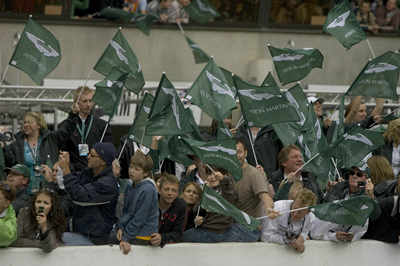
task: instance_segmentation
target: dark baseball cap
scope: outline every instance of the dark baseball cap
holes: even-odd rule
[[[5,167],[3,171],[10,170],[15,172],[19,174],[22,174],[24,177],[29,178],[31,177],[31,173],[29,169],[26,165],[22,164],[16,164],[11,168]]]

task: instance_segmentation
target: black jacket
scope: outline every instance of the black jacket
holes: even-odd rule
[[[73,133],[62,146],[61,150],[69,152],[71,161],[70,163],[74,166],[75,171],[81,171],[87,167],[88,160],[86,156],[79,156],[78,144],[82,144],[81,139],[81,135],[79,132],[77,127],[82,128],[82,122],[80,118],[78,118],[74,125]],[[104,130],[107,124],[107,122],[91,114],[85,119],[86,130],[90,123],[91,117],[93,117],[92,126],[91,124],[90,132],[87,137],[86,142],[89,146],[89,151],[92,149],[94,144],[100,141]],[[113,135],[110,126],[108,126],[106,131],[102,142],[109,142],[114,144]],[[64,125],[65,121],[60,123],[60,127]],[[85,135],[86,131],[85,129]]]
[[[0,133],[0,141],[4,143],[4,145],[3,149],[2,149],[5,162],[4,162],[6,167],[12,167],[15,159],[14,160],[14,156],[11,151],[9,146],[7,145],[8,137],[3,134]],[[3,172],[1,172],[0,175],[0,180],[2,180],[1,176],[5,177],[7,175]],[[5,179],[4,177],[3,179]]]
[[[159,227],[158,231],[162,238],[160,246],[163,247],[167,243],[175,243],[179,242],[181,238],[186,225],[187,217],[187,206],[186,202],[182,199],[176,198],[169,208],[163,215],[160,209],[159,212]]]
[[[116,179],[113,175],[112,166],[109,166],[95,177],[93,171],[87,167],[81,172],[68,174],[64,176],[64,182],[65,188],[73,201],[78,202],[82,202],[94,205],[84,206],[76,204],[74,209],[73,220],[73,226],[72,231],[79,232],[86,236],[96,245],[106,244],[112,227],[117,202],[119,194],[119,190]]]
[[[392,163],[393,146],[393,142],[387,143],[386,141],[385,144],[381,146],[377,149],[372,151],[372,155],[381,155],[385,157],[389,162],[391,165]]]
[[[42,164],[46,164],[47,160],[47,156],[50,155],[51,160],[53,164],[57,162],[59,157],[59,147],[69,139],[73,131],[77,121],[78,115],[70,112],[68,118],[64,121],[62,123],[57,131],[51,131],[47,129],[43,129],[41,135],[42,139],[40,143],[39,149],[41,161]],[[21,131],[15,134],[15,141],[10,145],[10,149],[14,156],[14,161],[12,165],[14,165],[18,163],[25,164],[24,143],[24,135]]]
[[[28,206],[31,197],[28,192],[27,187],[25,187],[22,189],[17,191],[15,199],[11,203],[15,211],[17,217],[20,210],[21,209]]]
[[[258,164],[262,166],[267,176],[267,178],[271,178],[272,173],[278,170],[278,155],[283,146],[272,126],[266,126],[268,127],[261,128],[255,140],[254,144],[254,148],[257,158]],[[248,163],[256,168],[256,163],[252,149],[251,145],[251,141],[249,138],[248,131],[244,125],[242,125],[236,130],[235,138],[241,138],[244,142],[246,146],[247,150],[247,156],[246,158]]]
[[[135,149],[132,141],[127,139],[128,135],[128,133],[120,138],[120,143],[117,150],[117,157],[121,153],[119,160],[121,168],[120,174],[120,178],[125,179],[129,179],[129,170],[130,160],[134,155],[136,150]],[[125,140],[127,140],[127,141],[125,147],[124,146]],[[123,146],[124,147],[123,152],[122,150]]]
[[[284,173],[282,169],[280,169],[273,173],[272,178],[270,182],[273,186],[276,193],[273,199],[274,201],[281,200],[287,200],[287,197],[292,184],[289,183],[282,185],[281,189],[279,189],[280,184],[284,179]],[[315,176],[311,173],[306,171],[301,171],[301,175],[303,183],[303,187],[309,189],[316,195],[317,199],[317,204],[324,203],[324,195],[322,191],[319,186]]]
[[[395,197],[390,197],[383,200],[379,203],[381,214],[379,218],[374,221],[369,223],[368,230],[363,238],[372,239],[389,243],[398,243],[400,234],[400,223],[399,202],[400,198],[397,196],[393,196]]]

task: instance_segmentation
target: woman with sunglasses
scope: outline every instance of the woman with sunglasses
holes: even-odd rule
[[[11,153],[13,154],[14,160],[13,166],[18,163],[27,165],[31,173],[31,176],[28,189],[29,194],[33,195],[36,192],[43,187],[44,179],[41,175],[42,169],[40,164],[47,164],[47,160],[50,159],[53,164],[58,160],[59,146],[70,138],[76,127],[79,109],[78,105],[75,104],[72,108],[66,121],[65,125],[56,131],[51,131],[47,128],[47,124],[42,114],[30,111],[25,114],[23,127],[21,131],[15,134],[15,141],[10,146]]]
[[[12,200],[16,197],[16,190],[14,186],[11,182],[4,181],[4,182],[0,181],[0,247],[7,247],[16,239],[17,235],[17,226],[15,212],[13,207],[11,204]]]
[[[51,190],[46,188],[39,191],[33,196],[27,208],[21,210],[18,216],[17,222],[18,226],[17,235],[17,240],[10,246],[17,247],[33,247],[42,248],[45,253],[49,253],[58,246],[58,242],[63,243],[62,236],[66,228],[67,223],[63,211],[56,194]]]

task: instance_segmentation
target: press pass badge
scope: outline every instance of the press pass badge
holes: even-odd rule
[[[79,154],[79,156],[87,156],[89,152],[89,148],[88,144],[78,144]]]

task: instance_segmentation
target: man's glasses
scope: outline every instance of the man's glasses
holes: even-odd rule
[[[349,175],[357,175],[357,177],[361,177],[359,178],[364,177],[364,174],[359,172],[355,172],[352,170],[350,170],[349,173]]]

